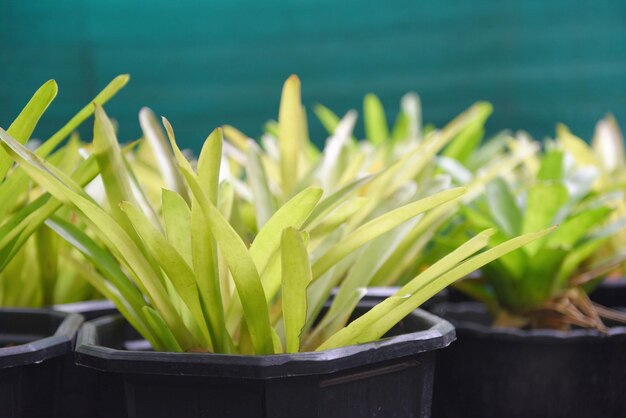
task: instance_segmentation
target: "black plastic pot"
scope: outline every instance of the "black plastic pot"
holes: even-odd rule
[[[196,417],[242,418],[251,417],[277,418],[338,417],[430,417],[435,350],[446,346],[454,340],[454,330],[448,322],[418,309],[390,332],[389,337],[376,342],[320,352],[257,356],[148,352],[124,349],[138,345],[137,336],[120,316],[105,317],[86,323],[79,338],[76,354],[76,363],[90,368],[98,377],[96,410],[92,416],[121,418]],[[373,306],[373,302],[363,302],[357,310],[360,315]]]
[[[52,309],[63,312],[81,314],[86,320],[90,320],[98,318],[102,316],[109,315],[117,313],[117,309],[111,301],[107,300],[93,300],[89,301],[84,301],[72,303],[53,305]]]
[[[59,412],[62,387],[66,365],[71,362],[73,345],[79,328],[84,319],[79,315],[41,309],[0,309],[0,418],[39,418],[62,417]]]
[[[62,399],[60,409],[60,416],[64,418],[81,418],[88,417],[93,409],[93,405],[95,401],[95,395],[93,392],[94,380],[94,376],[83,368],[75,365],[72,357],[69,361],[65,371],[65,377],[63,387]],[[92,300],[72,303],[54,305],[52,308],[57,311],[79,314],[83,316],[86,320],[92,320],[107,315],[115,314],[118,312],[113,303],[107,300]]]
[[[483,305],[473,302],[460,303],[442,303],[432,309],[456,326],[458,340],[454,345],[437,353],[437,364],[433,410],[435,417],[626,417],[626,327],[612,327],[607,335],[591,330],[576,329],[568,332],[495,328],[489,327],[490,319]]]
[[[613,308],[616,307],[626,307],[626,279],[622,278],[617,280],[606,280],[599,284],[589,295],[592,300],[593,301],[604,306]]]

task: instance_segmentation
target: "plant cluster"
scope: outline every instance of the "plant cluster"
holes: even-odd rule
[[[88,193],[74,172],[67,173],[24,146],[9,133],[0,129],[0,140],[23,172],[45,191],[42,196],[70,210],[76,218],[66,219],[54,211],[45,214],[45,225],[75,247],[94,266],[87,278],[93,286],[114,302],[122,314],[157,350],[261,354],[333,348],[380,338],[409,313],[441,289],[487,263],[546,234],[550,230],[528,233],[487,249],[493,230],[482,231],[407,281],[397,294],[345,326],[372,276],[363,281],[357,274],[393,257],[398,245],[386,252],[388,243],[409,243],[407,232],[418,238],[443,212],[457,206],[467,188],[452,188],[442,179],[427,186],[415,181],[441,148],[458,136],[478,111],[475,107],[443,129],[433,131],[397,161],[368,169],[364,176],[360,166],[353,169],[353,175],[344,174],[345,164],[336,169],[346,136],[334,136],[322,152],[316,152],[306,138],[297,77],[291,77],[284,87],[277,128],[281,139],[275,143],[278,157],[260,151],[252,141],[239,144],[238,153],[245,153],[245,162],[225,157],[221,128],[209,135],[196,162],[188,160],[178,148],[171,125],[162,119],[171,148],[157,155],[168,170],[159,201],[149,198],[116,135],[114,126],[100,105],[96,103],[92,154],[85,160],[94,162],[107,198],[101,202]],[[140,116],[145,139],[164,146],[163,131],[146,109]],[[334,286],[340,285],[339,293],[325,315],[318,317]],[[322,166],[323,176],[311,168]]]
[[[365,140],[355,140],[356,111],[341,118],[319,104],[314,112],[331,135],[321,150],[310,141],[298,77],[291,76],[284,85],[277,121],[269,122],[259,144],[231,126],[215,129],[207,138],[197,159],[187,157],[179,148],[171,124],[144,107],[138,116],[144,137],[126,146],[120,145],[114,124],[101,106],[127,82],[127,76],[120,76],[54,135],[33,151],[26,145],[37,122],[56,94],[56,83],[48,82],[38,91],[7,131],[1,130],[0,181],[0,302],[6,305],[51,304],[70,298],[88,298],[96,292],[110,299],[131,324],[156,350],[259,354],[321,350],[380,339],[414,309],[447,286],[480,269],[480,278],[455,283],[462,290],[487,304],[500,325],[562,328],[571,325],[604,328],[600,316],[616,318],[616,313],[592,305],[585,293],[585,285],[623,263],[623,151],[618,127],[610,117],[600,122],[591,148],[560,126],[556,139],[542,147],[526,135],[503,132],[484,142],[485,124],[492,107],[478,102],[440,129],[422,125],[420,98],[411,93],[402,98],[400,113],[391,129],[379,98],[369,94],[364,101]],[[369,286],[400,284],[398,292],[355,320],[352,313]],[[62,147],[62,142],[90,115],[95,114],[92,143],[85,143],[75,135]]]

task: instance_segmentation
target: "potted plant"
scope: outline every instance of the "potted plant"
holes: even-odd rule
[[[608,115],[597,123],[590,145],[575,136],[563,125],[559,126],[559,134],[560,143],[571,153],[578,164],[591,165],[599,171],[599,177],[594,184],[594,191],[598,193],[611,194],[618,194],[622,192],[626,179],[626,153],[624,147],[624,138],[617,122],[612,115]],[[606,279],[590,286],[590,297],[593,301],[605,306],[614,307],[626,307],[626,285],[623,279],[624,275],[624,263],[619,262],[626,251],[626,231],[622,229],[614,234],[607,243],[593,255],[599,261],[603,260],[608,263],[614,262],[615,268],[608,272]],[[614,220],[623,219],[626,215],[626,206],[623,200],[615,199],[614,204],[614,210],[611,216]]]
[[[52,215],[83,229],[87,228],[70,210],[44,190],[33,185],[30,179],[5,151],[0,150],[0,297],[1,330],[5,343],[19,346],[3,349],[5,355],[3,375],[10,384],[0,405],[0,416],[44,416],[81,417],[85,415],[83,376],[73,363],[72,345],[75,341],[78,323],[74,316],[60,315],[42,307],[50,308],[91,318],[116,311],[115,307],[88,283],[93,268],[75,248],[60,237],[44,223]],[[89,148],[74,131],[93,114],[93,103],[88,104],[50,138],[42,142],[30,139],[39,120],[56,96],[58,88],[54,80],[50,80],[40,87],[7,130],[20,143],[27,144],[40,157],[47,159],[47,163],[69,176],[79,185],[89,187],[91,193],[96,195],[98,168],[95,157]],[[128,82],[128,75],[117,76],[92,102],[104,104]],[[148,159],[145,152],[132,153],[127,151],[127,155],[134,157],[133,165],[138,169],[156,164],[142,164]],[[145,184],[148,177],[145,169],[137,175]],[[69,322],[62,324],[65,317]],[[67,144],[61,144],[68,137]],[[34,364],[44,362],[45,366]]]
[[[483,102],[476,103],[442,128],[422,127],[421,104],[418,96],[410,92],[401,99],[401,110],[390,130],[381,101],[373,93],[365,96],[363,108],[365,139],[357,142],[353,133],[357,118],[357,112],[351,109],[342,119],[322,105],[316,105],[314,111],[330,135],[323,148],[319,149],[309,140],[308,125],[302,104],[300,80],[293,75],[284,84],[277,121],[268,122],[259,146],[246,135],[231,126],[225,126],[225,174],[234,185],[245,211],[244,224],[254,233],[291,193],[286,186],[298,191],[315,185],[329,192],[352,188],[353,198],[335,209],[329,221],[324,224],[317,223],[310,237],[316,240],[321,231],[332,230],[337,240],[383,211],[398,207],[420,197],[449,188],[456,177],[463,178],[468,193],[370,242],[353,255],[353,259],[332,277],[313,284],[315,313],[319,311],[327,300],[327,289],[342,284],[334,293],[332,312],[346,304],[358,289],[366,289],[365,299],[381,300],[397,291],[397,287],[412,279],[421,269],[420,259],[426,248],[434,244],[433,238],[438,228],[457,212],[460,205],[465,204],[479,195],[490,180],[518,165],[538,150],[535,145],[514,148],[508,147],[508,134],[502,133],[487,146],[480,147],[485,122],[491,111],[491,105]],[[457,159],[467,162],[470,169],[461,169]],[[298,138],[299,146],[293,146],[292,138]],[[349,220],[341,229],[337,228],[343,220]]]
[[[479,277],[457,283],[457,288],[479,302],[445,303],[435,306],[433,311],[452,321],[457,330],[458,342],[439,356],[435,385],[434,411],[437,416],[520,416],[623,416],[626,412],[618,394],[624,391],[626,327],[615,321],[624,320],[623,313],[594,305],[587,296],[585,286],[614,267],[620,260],[600,261],[593,257],[621,228],[621,220],[611,218],[613,211],[612,196],[593,191],[598,171],[575,164],[560,141],[547,144],[545,153],[505,179],[497,179],[488,185],[485,197],[464,209],[462,220],[445,228],[448,240],[465,239],[468,230],[491,227],[496,229],[495,242],[553,223],[561,224],[556,232],[483,267]]]
[[[18,167],[12,167],[13,161],[4,150],[0,153],[0,219],[0,289],[0,307],[41,307],[86,300],[97,297],[97,293],[81,276],[85,267],[78,252],[57,236],[44,222],[53,212],[65,219],[72,219],[72,213],[44,191],[31,185],[29,177]],[[41,143],[32,140],[28,146],[37,147],[35,152],[84,186],[93,180],[98,173],[94,158],[85,158],[79,151],[84,145],[73,131],[94,112],[90,103],[49,139]],[[39,88],[8,130],[21,144],[29,141],[37,123],[57,94],[57,86],[53,79]],[[118,76],[93,100],[97,103],[104,103],[126,84],[128,76]],[[80,314],[91,310],[85,309],[70,309]],[[64,140],[72,135],[66,145],[59,147]]]
[[[57,236],[44,222],[51,214],[70,220],[73,215],[62,204],[40,188],[32,187],[30,179],[19,167],[13,167],[13,161],[5,151],[0,151],[0,302],[1,368],[2,392],[0,404],[0,415],[10,417],[63,417],[80,416],[80,406],[74,396],[80,387],[78,371],[73,364],[73,346],[83,317],[40,308],[66,302],[79,301],[97,297],[97,293],[80,275],[87,268],[78,251]],[[44,142],[30,141],[28,145],[36,149],[35,153],[68,175],[83,187],[97,176],[97,167],[93,158],[83,158],[79,151],[83,143],[73,134],[65,146],[60,145],[75,129],[93,113],[93,104],[84,108],[57,132]],[[29,141],[38,121],[56,96],[58,88],[53,79],[40,87],[7,130],[20,144]],[[118,76],[94,99],[94,103],[105,103],[128,81],[128,76]],[[81,302],[80,309],[71,309],[78,313],[90,313],[95,310]]]
[[[106,416],[229,416],[319,416],[374,416],[379,415],[428,416],[434,351],[451,343],[454,330],[444,322],[416,308],[447,285],[495,259],[549,233],[549,229],[518,236],[483,252],[493,232],[486,230],[466,242],[403,286],[396,294],[375,306],[359,303],[362,290],[354,289],[342,306],[330,307],[320,318],[317,301],[327,299],[344,265],[352,263],[351,256],[363,246],[423,213],[427,214],[464,194],[463,188],[438,191],[375,214],[369,221],[348,216],[338,222],[334,210],[353,199],[354,185],[330,192],[314,187],[299,188],[285,173],[281,200],[252,234],[247,229],[245,212],[249,209],[234,192],[237,182],[229,182],[222,168],[222,132],[218,128],[207,139],[194,168],[178,149],[171,126],[163,120],[173,149],[178,184],[163,190],[161,215],[141,194],[141,190],[129,186],[132,170],[126,162],[107,115],[97,105],[94,145],[108,201],[121,203],[102,206],[67,175],[47,164],[0,128],[1,141],[23,170],[38,184],[77,213],[94,233],[93,237],[54,215],[45,223],[89,258],[98,270],[92,275],[95,287],[113,301],[124,317],[103,317],[85,325],[77,347],[76,362],[93,370],[99,379],[99,413]],[[293,121],[299,114],[285,114],[281,107],[282,139],[286,148],[302,147],[301,132]],[[353,221],[358,225],[343,236],[316,227],[334,222],[339,228]],[[281,169],[290,174],[299,168],[295,160],[282,161]],[[260,173],[258,188],[273,187]]]

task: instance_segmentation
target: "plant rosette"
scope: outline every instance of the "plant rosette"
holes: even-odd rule
[[[492,319],[484,305],[476,302],[456,303],[441,303],[433,307],[433,312],[449,320],[456,329],[458,340],[450,347],[437,353],[437,364],[433,405],[434,415],[440,417],[544,417],[611,417],[626,416],[626,403],[622,400],[626,389],[626,325],[611,322],[607,332],[581,328],[565,331],[542,329],[533,330],[491,327]]]
[[[434,366],[434,350],[445,347],[454,340],[454,330],[450,323],[418,309],[408,316],[379,341],[315,352],[251,356],[198,353],[165,353],[140,350],[143,345],[139,337],[121,316],[104,317],[86,324],[79,338],[76,357],[78,363],[101,375],[100,385],[95,389],[101,402],[96,408],[103,417],[170,417],[174,416],[197,417],[320,417],[376,417],[380,416],[429,417]],[[358,316],[376,304],[372,301],[362,301],[354,312]]]
[[[626,389],[626,337],[625,316],[618,306],[605,307],[594,304],[585,291],[601,277],[623,262],[623,255],[606,260],[598,259],[597,255],[622,227],[623,220],[613,218],[615,197],[592,190],[598,171],[574,163],[570,155],[554,142],[525,175],[507,181],[500,179],[488,185],[485,198],[472,207],[466,208],[467,228],[493,226],[502,240],[508,235],[556,223],[561,224],[555,233],[483,267],[480,276],[459,282],[457,288],[483,303],[462,302],[438,304],[432,310],[449,320],[457,328],[458,342],[439,357],[436,381],[435,413],[442,417],[471,416],[490,417],[565,416],[569,417],[608,416],[625,416],[626,410],[620,394]]]
[[[64,383],[68,367],[72,367],[72,352],[79,328],[83,321],[80,315],[63,313],[45,309],[3,308],[0,311],[0,416],[11,418],[54,418],[64,416],[61,412],[62,395],[65,388]]]

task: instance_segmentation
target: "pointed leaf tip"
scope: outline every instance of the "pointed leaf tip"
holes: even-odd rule
[[[286,81],[285,84],[290,83],[295,83],[300,84],[301,82],[299,78],[296,74],[291,74]]]
[[[55,96],[58,91],[58,85],[55,79],[51,79],[44,83],[45,84],[41,87],[47,87],[45,88],[52,87],[52,89],[53,89]]]
[[[130,75],[128,74],[121,74],[116,77],[115,76],[115,81],[118,81],[122,83],[122,85],[126,84],[130,79]]]

